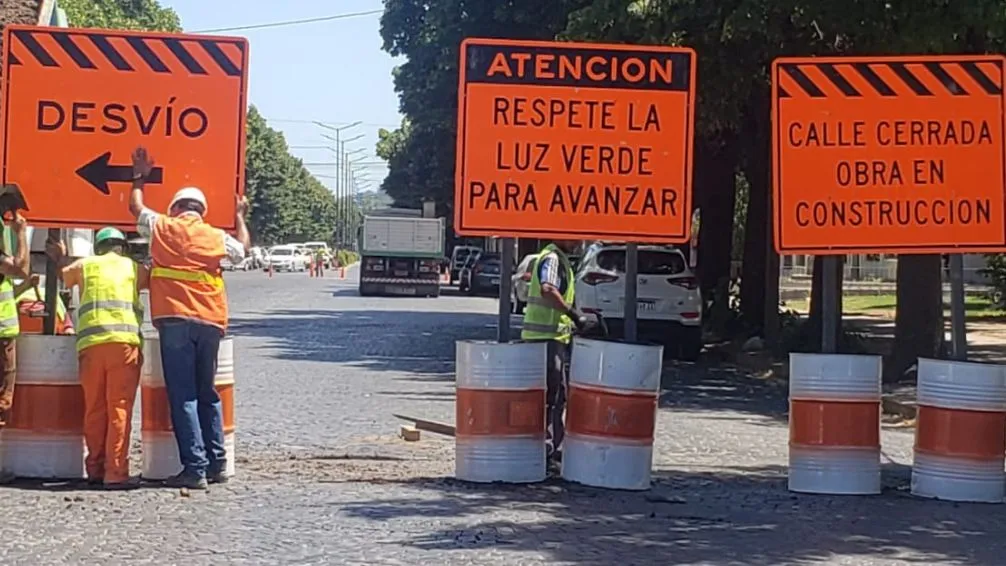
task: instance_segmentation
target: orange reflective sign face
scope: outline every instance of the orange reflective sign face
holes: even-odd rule
[[[1006,251],[1006,184],[1004,164],[1004,58],[1000,56],[785,58],[773,62],[774,208],[775,247],[782,254],[912,253],[977,253]]]
[[[247,63],[248,51],[245,39],[157,33],[7,26],[4,32],[3,104],[0,119],[4,140],[2,156],[3,182],[19,184],[30,210],[25,215],[33,225],[55,227],[98,227],[110,225],[128,229],[135,224],[127,208],[131,181],[131,152],[139,145],[145,146],[156,162],[145,191],[145,205],[164,212],[174,192],[189,185],[202,189],[208,200],[207,222],[224,229],[234,229],[235,195],[243,193]]]
[[[454,230],[461,235],[678,243],[688,242],[691,232],[692,145],[694,118],[695,52],[684,48],[496,40],[467,38],[461,46]]]

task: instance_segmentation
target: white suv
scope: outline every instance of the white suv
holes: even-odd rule
[[[638,249],[637,310],[638,337],[661,343],[684,359],[692,361],[698,358],[702,348],[702,301],[697,279],[689,267],[685,256],[677,249],[671,247],[640,245]],[[601,313],[612,334],[621,335],[624,321],[625,280],[625,246],[601,244],[590,247],[584,256],[576,274],[575,301],[577,307],[585,313]]]

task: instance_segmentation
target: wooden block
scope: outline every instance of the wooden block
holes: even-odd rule
[[[416,427],[409,425],[401,425],[399,433],[401,438],[408,442],[412,442],[419,441],[421,433]]]

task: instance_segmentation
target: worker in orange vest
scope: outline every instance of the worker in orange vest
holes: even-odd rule
[[[151,320],[158,330],[164,378],[173,429],[183,470],[166,481],[168,486],[192,489],[206,489],[209,483],[224,483],[227,458],[224,442],[222,407],[214,383],[219,345],[227,329],[228,309],[220,261],[227,258],[237,266],[250,250],[250,238],[244,218],[248,202],[242,197],[237,198],[235,220],[236,238],[204,222],[208,204],[201,190],[192,187],[180,189],[170,201],[167,214],[160,214],[145,207],[143,200],[144,183],[155,163],[142,146],[132,154],[133,180],[129,208],[137,220],[138,233],[149,239],[151,266],[149,289]]]

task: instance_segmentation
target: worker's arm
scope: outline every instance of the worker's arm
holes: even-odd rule
[[[236,239],[243,247],[243,251],[242,258],[250,252],[251,246],[250,237],[245,218],[248,211],[248,204],[247,199],[243,196],[238,196],[236,202],[235,212]]]
[[[129,209],[132,215],[139,220],[142,212],[146,209],[143,200],[143,192],[145,181],[153,168],[154,162],[144,147],[138,147],[132,154],[133,184],[130,195],[129,205]]]
[[[574,312],[573,305],[566,303],[560,290],[561,285],[560,272],[560,263],[554,254],[549,254],[542,259],[539,263],[539,280],[542,286],[542,297],[548,307],[558,310],[574,318],[578,318],[578,314]],[[570,280],[567,284],[574,284]]]
[[[149,289],[150,277],[150,270],[145,264],[138,264],[137,267],[136,286],[138,291]]]
[[[15,211],[13,220],[11,222],[11,226],[15,233],[17,250],[16,255],[4,255],[0,261],[0,274],[8,277],[20,279],[27,279],[30,274],[30,251],[27,239],[27,223],[23,216],[19,213]]]

